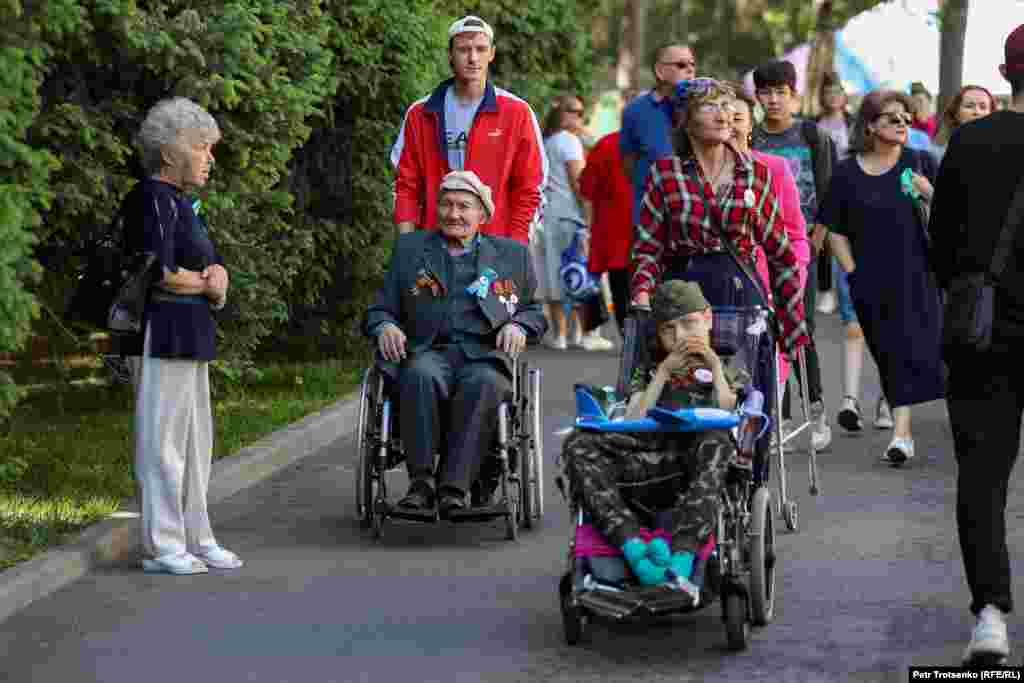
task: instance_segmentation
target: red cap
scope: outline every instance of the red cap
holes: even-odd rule
[[[1005,44],[1005,67],[1007,72],[1012,73],[1024,72],[1024,23],[1015,29],[1007,38]]]

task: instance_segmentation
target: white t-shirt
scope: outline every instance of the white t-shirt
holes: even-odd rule
[[[453,171],[465,170],[465,162],[468,137],[476,112],[483,98],[476,99],[467,103],[460,102],[455,95],[453,87],[449,87],[445,95],[445,143],[449,165]]]
[[[552,210],[564,215],[569,214],[583,222],[583,216],[570,182],[567,161],[585,161],[583,145],[577,136],[567,131],[561,131],[545,139],[544,144],[549,166],[548,184],[545,191],[548,204]]]

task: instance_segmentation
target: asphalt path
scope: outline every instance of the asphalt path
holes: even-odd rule
[[[369,681],[395,683],[500,681],[907,681],[907,666],[957,664],[972,624],[954,521],[954,464],[944,402],[918,408],[914,417],[917,459],[897,470],[877,461],[890,435],[868,428],[860,437],[843,436],[837,424],[832,450],[820,456],[821,495],[808,496],[805,453],[789,454],[790,491],[800,504],[801,530],[793,535],[780,524],[776,620],[754,631],[747,652],[726,653],[719,605],[688,615],[640,625],[592,625],[588,644],[566,647],[556,595],[572,523],[550,479],[560,439],[552,432],[572,422],[572,382],[613,383],[618,364],[615,353],[531,351],[544,373],[544,441],[549,482],[544,523],[512,543],[504,540],[502,524],[421,526],[393,523],[377,543],[353,523],[353,449],[350,437],[214,507],[213,518],[220,540],[248,562],[242,570],[189,577],[147,576],[132,562],[94,572],[0,624],[0,681],[29,682],[177,683],[187,681],[302,683]],[[819,323],[828,409],[836,411],[840,396],[841,329],[833,315]],[[1024,576],[1023,495],[1017,474],[1008,515],[1014,564]],[[869,418],[879,388],[872,364],[866,368],[864,405]],[[395,491],[404,490],[404,478],[396,474]]]

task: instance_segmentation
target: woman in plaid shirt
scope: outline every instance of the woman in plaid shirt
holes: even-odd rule
[[[810,343],[805,324],[798,261],[784,229],[768,166],[735,148],[731,141],[735,94],[729,86],[711,79],[696,79],[679,84],[674,98],[675,156],[657,161],[651,167],[636,229],[632,256],[633,264],[632,297],[635,304],[646,308],[652,291],[662,279],[680,279],[697,282],[713,306],[740,306],[767,305],[756,283],[751,281],[737,264],[721,241],[723,232],[753,273],[756,247],[761,247],[766,255],[782,334],[781,347],[792,358],[799,347]]]

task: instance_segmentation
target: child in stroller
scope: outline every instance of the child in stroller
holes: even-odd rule
[[[593,524],[608,543],[620,549],[630,569],[641,586],[666,586],[699,599],[700,589],[691,580],[699,552],[706,547],[716,529],[723,486],[730,463],[734,463],[736,447],[728,428],[696,432],[661,431],[615,432],[578,429],[567,438],[562,453],[574,495],[578,495]],[[751,383],[747,371],[719,357],[711,347],[712,310],[696,283],[673,280],[660,284],[651,302],[651,315],[657,330],[651,349],[652,364],[634,370],[625,420],[641,419],[653,409],[716,408],[733,412],[742,402],[742,390]],[[645,531],[623,494],[624,487],[644,482],[643,502],[655,508],[667,509],[666,522],[671,541]]]

